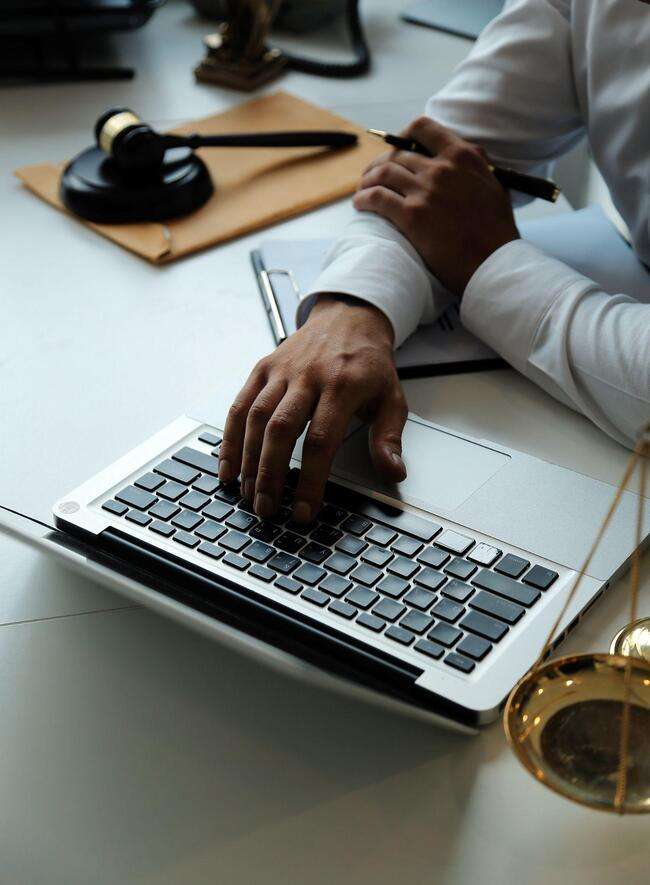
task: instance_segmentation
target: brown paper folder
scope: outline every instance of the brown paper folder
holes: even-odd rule
[[[386,148],[357,125],[286,93],[280,92],[241,104],[227,111],[174,129],[179,133],[257,132],[287,130],[341,129],[356,132],[360,138],[357,146],[338,151],[316,148],[205,149],[199,152],[209,168],[215,187],[215,194],[202,208],[188,216],[172,221],[119,225],[82,222],[115,242],[154,263],[165,263],[312,209],[352,193],[364,168]],[[17,169],[16,174],[29,189],[55,207],[64,209],[57,193],[63,165],[39,164]]]

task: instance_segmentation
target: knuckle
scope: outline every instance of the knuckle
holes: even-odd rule
[[[319,428],[311,428],[308,433],[305,440],[304,448],[310,456],[322,457],[326,457],[332,453],[333,449],[333,443],[327,430]]]
[[[270,405],[264,400],[256,400],[249,410],[248,419],[252,424],[266,423],[270,416],[271,412]]]
[[[263,491],[273,489],[277,486],[279,482],[277,472],[270,466],[261,462],[258,466],[256,476],[256,490]]]
[[[246,402],[242,399],[238,398],[231,404],[228,415],[228,419],[238,421],[245,417],[247,409],[246,406]]]
[[[424,115],[420,115],[414,119],[409,128],[409,131],[414,134],[427,130],[431,125],[432,121],[428,116]]]
[[[282,440],[290,434],[293,428],[293,421],[289,414],[280,412],[273,415],[268,422],[266,432],[271,440]]]

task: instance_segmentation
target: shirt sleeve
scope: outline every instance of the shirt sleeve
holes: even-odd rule
[[[509,0],[502,14],[488,26],[468,57],[453,74],[448,85],[427,103],[427,114],[465,138],[483,146],[497,163],[545,175],[551,160],[569,149],[584,133],[575,90],[571,58],[571,25],[567,0]],[[306,320],[316,295],[323,292],[346,294],[365,300],[382,310],[393,324],[396,348],[421,324],[433,322],[446,309],[453,298],[428,271],[418,253],[391,223],[368,213],[358,213],[326,258],[322,272],[299,306],[296,319],[299,326]],[[521,204],[526,200],[518,196],[515,201]]]
[[[497,250],[475,273],[466,288],[461,304],[461,318],[465,327],[489,345],[517,369],[561,402],[582,413],[609,435],[628,447],[634,445],[643,426],[650,418],[650,305],[641,304],[625,294],[611,295],[600,290],[597,284],[524,241],[518,239]]]

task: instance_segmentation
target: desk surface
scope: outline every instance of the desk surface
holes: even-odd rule
[[[619,820],[567,804],[532,782],[509,753],[497,724],[474,739],[461,738],[295,683],[146,612],[35,555],[14,542],[0,538],[0,749],[0,852],[3,883],[299,883],[486,882],[545,883],[559,879],[591,885],[645,879],[648,859],[647,821]],[[126,103],[159,125],[213,112],[240,99],[236,94],[192,82],[204,27],[184,3],[171,1],[146,29],[121,38],[120,49],[140,70],[134,82],[3,89],[0,95],[3,224],[0,252],[2,299],[0,411],[6,418],[0,444],[1,501],[46,516],[50,502],[181,413],[209,398],[224,412],[251,365],[273,345],[247,261],[257,235],[162,269],[151,267],[27,195],[9,174],[19,164],[66,157],[87,142],[95,115],[106,106]],[[624,450],[510,370],[407,382],[411,410],[452,427],[511,445],[610,482],[617,482],[627,456]],[[373,74],[364,80],[336,82],[290,73],[281,86],[366,124],[394,130],[420,111],[428,94],[443,83],[471,45],[462,40],[397,22],[400,0],[377,0],[364,11],[376,59]],[[603,649],[626,617],[625,587],[614,587],[566,645],[567,650]],[[349,218],[350,206],[341,203],[277,227],[266,236],[318,236]],[[334,32],[314,42],[315,51],[338,53]],[[650,587],[650,568],[645,561],[644,588]]]

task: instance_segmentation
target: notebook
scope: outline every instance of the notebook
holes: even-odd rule
[[[521,223],[519,227],[522,237],[596,282],[607,293],[625,293],[644,303],[650,303],[650,274],[598,205],[583,210],[549,216]],[[276,344],[296,329],[295,317],[300,295],[312,289],[332,240],[323,239],[298,241],[272,240],[264,242],[251,256],[261,294]],[[504,362],[489,348],[463,328],[457,305],[453,305],[436,323],[420,327],[396,352],[396,364],[401,378],[482,370],[505,366]]]

